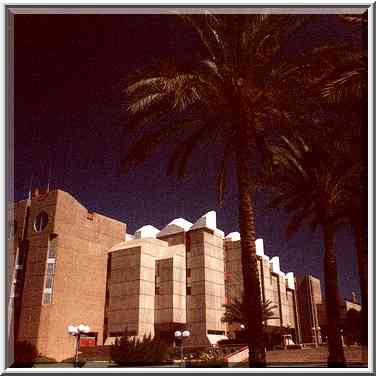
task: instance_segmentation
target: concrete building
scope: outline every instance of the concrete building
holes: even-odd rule
[[[342,300],[340,303],[340,327],[343,335],[346,336],[345,324],[347,315],[350,310],[354,310],[360,312],[362,307],[357,301],[354,292],[351,301],[346,299]],[[318,317],[322,333],[322,336],[324,340],[327,338],[328,329],[328,325],[325,300],[324,300],[319,304],[317,305]],[[361,321],[360,324],[361,326]]]
[[[310,275],[296,276],[296,290],[299,303],[299,316],[305,319],[301,321],[301,329],[302,343],[313,343],[318,345],[322,343],[321,326],[322,322],[320,322],[318,308],[322,303],[321,287],[320,280]]]
[[[301,342],[305,344],[310,344],[319,345],[327,341],[328,326],[325,301],[322,297],[321,286],[320,280],[310,275],[296,276],[296,293],[299,304],[298,305],[299,314],[302,319],[300,320],[301,332]],[[345,299],[340,302],[340,320],[339,324],[342,331],[346,337],[344,329],[347,314],[350,310],[361,311],[361,306],[356,299],[355,293],[353,293],[351,301]]]
[[[110,344],[114,338],[125,331],[136,336],[151,334],[172,342],[174,330],[190,329],[191,335],[186,342],[186,346],[205,346],[214,344],[221,339],[234,337],[240,326],[228,326],[220,321],[224,311],[223,304],[241,296],[243,289],[240,255],[240,234],[232,233],[227,236],[216,226],[216,213],[211,211],[193,223],[181,218],[172,221],[160,230],[150,225],[143,226],[132,235],[126,234],[126,224],[89,211],[70,195],[60,190],[48,192],[36,192],[32,198],[15,203],[12,239],[14,245],[10,249],[10,271],[12,283],[9,305],[10,313],[9,327],[14,326],[14,334],[18,341],[26,340],[34,343],[42,354],[61,360],[71,357],[74,352],[74,339],[67,334],[67,325],[87,324],[92,330],[82,342],[82,346]],[[296,342],[300,342],[299,317],[294,275],[290,272],[286,274],[281,271],[278,257],[270,258],[264,254],[262,238],[256,241],[262,299],[271,301],[277,306],[276,319],[267,322],[267,332],[273,337],[290,332]],[[11,317],[16,318],[13,326]]]
[[[74,349],[74,338],[67,335],[67,326],[72,323],[76,324],[87,323],[93,332],[88,335],[98,343],[103,343],[104,308],[105,304],[107,251],[115,244],[123,240],[127,225],[96,213],[90,212],[70,195],[60,190],[56,190],[45,194],[37,191],[31,199],[15,203],[14,208],[14,246],[10,253],[14,263],[11,272],[13,280],[10,297],[10,306],[14,305],[14,337],[21,341],[26,340],[34,344],[42,354],[61,360],[72,356]]]

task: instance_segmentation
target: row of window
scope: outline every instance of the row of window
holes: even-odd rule
[[[14,298],[19,297],[21,292],[21,285],[23,277],[23,265],[24,261],[23,252],[23,247],[19,246],[16,249],[15,266],[13,277],[11,293],[11,297]]]
[[[49,240],[47,255],[47,259],[45,277],[44,287],[43,294],[43,304],[52,304],[53,289],[54,277],[55,273],[56,257],[56,240],[57,239],[53,238]]]

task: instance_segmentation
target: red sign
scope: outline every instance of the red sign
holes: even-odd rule
[[[94,337],[81,337],[80,340],[80,347],[92,347],[96,346],[96,338]]]

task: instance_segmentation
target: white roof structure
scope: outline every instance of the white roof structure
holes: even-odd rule
[[[191,228],[192,224],[192,223],[188,221],[183,218],[177,218],[172,221],[167,225],[158,233],[158,237],[175,234],[178,233],[182,232],[186,232]]]
[[[125,239],[127,241],[135,239],[135,236],[127,233],[126,232]]]
[[[196,229],[206,227],[204,228],[208,228],[214,230],[216,229],[216,212],[214,211],[209,211],[209,212],[202,216],[192,225],[191,229]]]
[[[209,212],[202,216],[194,223],[190,229],[192,230],[202,228],[207,228],[212,230],[218,235],[222,237],[224,237],[224,232],[218,229],[216,225],[216,212],[214,211],[209,211]]]
[[[286,274],[287,283],[287,287],[291,289],[295,289],[295,285],[294,274],[293,272],[290,272]]]
[[[268,256],[264,254],[264,246],[263,239],[261,238],[257,239],[256,239],[255,243],[256,247],[256,255],[260,256],[269,261],[269,257]],[[239,232],[232,232],[228,234],[225,239],[231,241],[240,241],[241,239],[241,237]]]
[[[280,268],[279,257],[277,256],[275,256],[271,258],[269,262],[271,264],[272,270],[275,273],[280,273]]]
[[[136,231],[134,236],[135,236],[136,239],[153,238],[156,238],[156,236],[159,232],[159,229],[151,225],[147,225],[143,226]]]
[[[257,238],[255,242],[256,246],[256,255],[260,256],[264,256],[264,246],[263,239],[261,238],[258,239]]]
[[[225,239],[227,240],[234,241],[240,241],[241,237],[240,239],[240,233],[238,232],[232,232],[228,234]]]
[[[255,242],[256,246],[256,255],[260,256],[264,259],[270,263],[272,272],[276,273],[286,278],[287,286],[291,289],[295,289],[295,283],[293,271],[286,274],[280,270],[280,261],[278,256],[275,256],[270,259],[267,255],[264,254],[264,243],[262,238],[258,238]],[[232,232],[227,235],[225,239],[229,241],[240,241],[241,237],[239,232]]]

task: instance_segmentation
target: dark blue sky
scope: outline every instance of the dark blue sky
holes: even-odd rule
[[[165,176],[169,145],[165,145],[145,165],[125,176],[119,175],[119,163],[132,139],[124,132],[125,116],[122,107],[127,78],[135,69],[169,57],[195,56],[200,50],[199,43],[189,29],[173,16],[161,15],[147,16],[131,15],[15,15],[15,121],[14,125],[15,145],[15,200],[26,198],[31,175],[34,171],[34,186],[46,186],[49,166],[53,166],[51,186],[69,192],[87,208],[126,222],[130,233],[147,223],[161,228],[174,218],[182,217],[192,222],[209,210],[216,210],[218,227],[227,232],[238,231],[237,208],[237,190],[234,174],[230,174],[223,209],[218,208],[214,181],[216,164],[215,151],[209,152],[203,147],[190,162],[190,174],[183,180]],[[310,273],[323,280],[322,266],[323,250],[321,234],[302,229],[291,240],[286,240],[283,232],[288,218],[283,211],[265,211],[263,195],[257,194],[255,200],[257,235],[263,238],[267,256],[280,256],[281,270],[298,274]],[[289,47],[292,51],[303,46],[311,47],[324,39],[341,40],[359,40],[361,34],[353,27],[346,27],[338,23],[333,16],[320,15]],[[336,245],[341,292],[344,297],[350,297],[353,289],[360,297],[354,243],[351,235],[343,230],[338,233]]]

